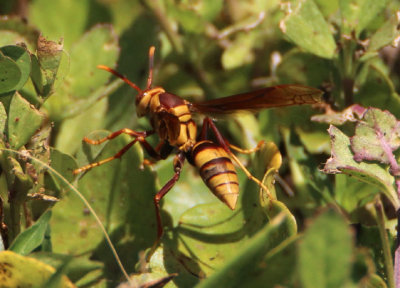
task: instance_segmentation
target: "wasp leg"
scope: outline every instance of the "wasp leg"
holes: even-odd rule
[[[251,149],[243,149],[239,147],[229,143],[229,147],[237,152],[244,154],[251,154],[261,149],[261,147],[266,143],[264,142],[266,141],[262,140],[258,142],[257,146]]]
[[[74,170],[73,173],[74,174],[78,174],[84,171],[91,169],[91,168],[99,166],[109,162],[115,159],[117,159],[121,157],[127,151],[139,140],[137,139],[136,139],[132,141],[125,146],[117,153],[115,155],[105,159],[101,160],[97,162],[91,163],[89,164]]]
[[[160,209],[160,202],[162,198],[166,195],[179,179],[184,163],[185,159],[185,155],[183,151],[180,151],[175,157],[173,163],[174,168],[174,172],[175,172],[173,176],[161,189],[154,197],[154,202],[156,211],[157,227],[157,238],[155,243],[153,247],[153,251],[159,243],[163,234],[163,229],[161,216]]]
[[[200,136],[201,137],[206,137],[207,130],[211,129],[219,145],[225,149],[228,154],[243,171],[249,179],[253,181],[254,182],[265,191],[270,199],[274,199],[273,198],[266,186],[258,179],[251,174],[247,169],[240,161],[232,152],[230,149],[231,145],[222,135],[217,128],[214,123],[210,118],[206,117],[207,118],[204,118],[202,130]]]
[[[152,156],[153,159],[144,159],[141,167],[150,166],[151,166],[157,162],[158,160],[165,159],[170,155],[174,147],[172,147],[169,143],[164,140],[162,140],[156,147],[155,149],[154,149],[157,155],[156,154],[157,157]],[[146,149],[147,152],[150,152],[148,151],[150,150]]]
[[[98,140],[92,140],[86,137],[82,140],[85,142],[92,145],[97,145],[109,140],[113,139],[122,134],[126,134],[130,136],[136,138],[125,146],[117,153],[115,155],[97,162],[89,164],[74,170],[72,174],[78,174],[94,167],[100,166],[113,160],[121,158],[123,154],[124,154],[138,141],[145,150],[146,150],[149,155],[157,160],[161,159],[159,153],[144,139],[155,132],[153,131],[149,131],[139,132],[129,129],[125,128],[114,132],[103,138]]]

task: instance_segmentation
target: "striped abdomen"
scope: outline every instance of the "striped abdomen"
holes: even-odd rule
[[[237,199],[239,194],[239,185],[237,175],[232,162],[225,150],[220,146],[210,141],[206,140],[197,142],[193,148],[191,157],[194,164],[199,170],[202,178],[211,191],[223,202],[230,208],[233,210],[236,206]]]

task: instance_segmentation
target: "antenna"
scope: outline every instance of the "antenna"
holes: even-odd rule
[[[137,90],[139,94],[142,94],[143,92],[139,87],[124,76],[118,72],[107,66],[103,65],[98,65],[97,68],[108,71],[109,72],[123,80],[126,83],[136,90]]]
[[[149,89],[151,87],[153,76],[154,59],[155,47],[153,46],[151,46],[149,50],[149,76],[148,76],[146,89]]]

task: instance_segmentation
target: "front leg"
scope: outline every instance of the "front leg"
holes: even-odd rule
[[[97,145],[109,140],[113,139],[122,134],[126,134],[130,136],[136,138],[125,146],[117,153],[113,156],[84,166],[74,170],[72,174],[78,174],[87,170],[89,170],[94,167],[100,166],[113,160],[121,158],[123,154],[124,154],[138,141],[141,145],[147,152],[151,157],[159,161],[161,158],[160,154],[147,142],[145,138],[155,133],[152,131],[147,131],[139,132],[126,128],[125,128],[114,132],[103,138],[98,140],[93,140],[86,137],[82,140],[85,142],[92,145]]]

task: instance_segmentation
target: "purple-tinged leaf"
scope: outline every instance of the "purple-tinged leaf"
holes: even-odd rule
[[[348,121],[353,122],[357,121],[357,120],[362,118],[364,114],[367,109],[364,107],[357,104],[355,104],[342,111],[337,112],[332,110],[327,111],[325,114],[316,115],[312,116],[311,120],[317,122],[327,123],[335,125],[341,125]]]
[[[389,198],[396,210],[400,207],[398,197],[394,187],[394,178],[387,170],[376,163],[356,162],[354,159],[354,155],[351,149],[350,140],[348,136],[347,136],[337,128],[331,125],[328,131],[331,137],[331,158],[328,159],[323,170],[325,173],[334,174],[343,173],[351,176],[359,180],[377,187]]]
[[[354,153],[354,160],[359,162],[364,160],[377,161],[387,164],[391,163],[393,153],[400,145],[400,123],[391,113],[374,108],[369,108],[365,114],[362,121],[358,122],[355,131],[355,135],[351,139],[351,146]]]

